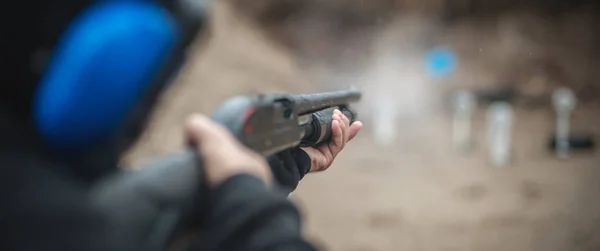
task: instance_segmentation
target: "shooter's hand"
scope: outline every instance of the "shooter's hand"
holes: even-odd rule
[[[216,187],[225,181],[229,178],[239,174],[248,174],[256,176],[268,184],[272,182],[272,174],[268,165],[265,159],[239,143],[227,129],[221,125],[200,114],[191,115],[186,124],[186,132],[190,142],[196,146],[199,156],[201,156],[204,166],[204,170],[209,187]]]
[[[340,153],[347,143],[355,137],[362,127],[362,123],[358,120],[351,124],[348,118],[343,113],[336,109],[333,113],[332,118],[332,137],[330,142],[319,146],[314,147],[302,148],[311,158],[311,165],[310,172],[318,172],[327,170],[333,162],[336,156]]]

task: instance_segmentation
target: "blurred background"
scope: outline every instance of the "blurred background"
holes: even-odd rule
[[[501,0],[215,0],[207,30],[198,40],[193,59],[164,97],[144,138],[125,160],[135,164],[157,155],[180,149],[183,141],[182,124],[188,114],[195,112],[209,113],[220,102],[233,95],[273,91],[300,93],[356,88],[363,91],[363,99],[356,107],[365,128],[337,159],[333,167],[325,173],[308,175],[291,198],[297,202],[306,218],[306,235],[324,250],[362,251],[391,250],[540,250],[551,251],[600,250],[600,182],[599,155],[591,148],[573,150],[569,158],[558,159],[547,145],[556,128],[556,115],[551,94],[559,87],[568,87],[578,98],[577,106],[570,115],[571,134],[584,135],[589,142],[599,133],[600,55],[600,4],[595,1]],[[496,166],[492,161],[489,132],[488,107],[497,100],[510,102],[512,114],[499,133],[510,148],[502,153],[508,156],[505,166]],[[456,110],[453,95],[458,90],[466,90],[477,102],[472,113],[465,115]],[[460,128],[472,135],[469,147],[456,149]]]

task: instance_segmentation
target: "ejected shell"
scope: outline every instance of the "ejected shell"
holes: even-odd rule
[[[460,90],[462,91],[458,91],[453,95],[452,104],[455,112],[463,112],[468,113],[470,114],[476,107],[476,98],[475,96],[472,92],[464,90]]]
[[[465,153],[472,149],[472,114],[476,107],[476,100],[475,95],[471,92],[462,90],[455,93],[452,100],[453,104],[452,105],[454,110],[453,119],[452,139],[455,150]]]
[[[509,103],[503,102],[496,102],[490,105],[487,115],[487,126],[490,160],[494,166],[505,166],[509,164],[511,160],[511,138],[513,122],[513,116],[514,118],[512,107]]]
[[[562,87],[557,89],[553,92],[552,99],[553,105],[555,109],[556,113],[556,136],[555,134],[556,142],[556,155],[560,158],[565,158],[569,156],[570,146],[569,137],[570,139],[570,118],[572,110],[576,107],[577,103],[577,99],[574,93],[570,89]]]
[[[571,111],[576,107],[577,103],[577,99],[574,93],[571,89],[563,87],[559,88],[558,88],[553,92],[552,97],[553,106],[557,112],[565,112]]]

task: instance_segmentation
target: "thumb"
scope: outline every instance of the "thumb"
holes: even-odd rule
[[[194,144],[201,148],[204,145],[213,145],[217,146],[224,142],[229,142],[232,138],[231,134],[221,125],[213,121],[205,115],[201,114],[192,114],[188,119],[186,123],[186,132]]]

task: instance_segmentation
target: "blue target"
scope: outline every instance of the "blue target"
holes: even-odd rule
[[[457,66],[457,59],[454,53],[451,49],[443,47],[437,47],[426,52],[425,56],[426,70],[429,75],[434,77],[441,78],[447,77],[453,73]]]

